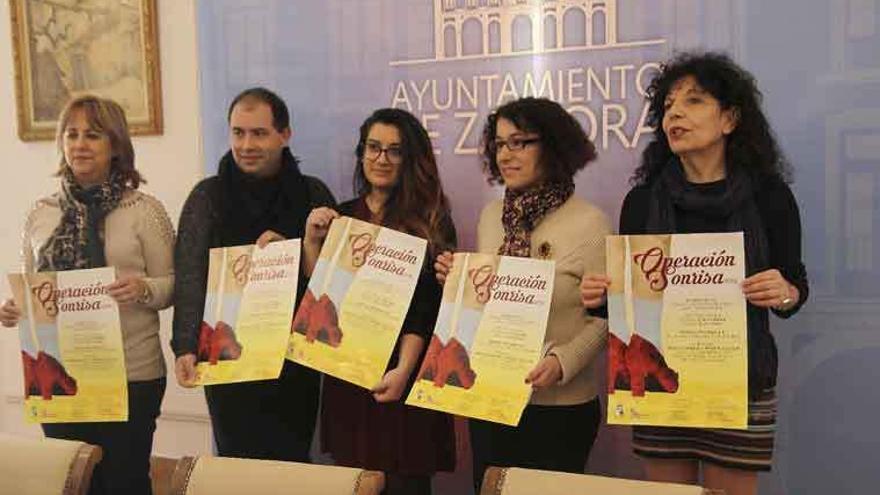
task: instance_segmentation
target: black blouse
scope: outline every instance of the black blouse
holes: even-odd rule
[[[772,310],[778,317],[787,318],[797,313],[808,298],[809,288],[806,270],[802,260],[800,215],[796,201],[788,185],[778,178],[769,178],[756,185],[754,198],[765,230],[769,253],[769,266],[762,269],[777,268],[785,279],[799,290],[799,302],[787,311]],[[749,335],[749,372],[750,392],[754,393],[775,385],[777,364],[777,349],[772,335],[767,332],[763,335]],[[620,218],[619,231],[622,235],[645,233],[645,223],[648,215],[651,198],[650,186],[643,185],[633,188],[627,195],[623,204]],[[674,233],[710,233],[727,231],[725,219],[702,214],[698,212],[676,209],[675,216],[677,224]],[[698,191],[708,195],[721,194],[726,187],[726,181],[720,181],[696,185]],[[765,309],[759,309],[757,317],[767,319],[769,312]]]

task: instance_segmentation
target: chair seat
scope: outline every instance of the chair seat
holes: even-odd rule
[[[87,492],[94,467],[101,458],[101,448],[81,442],[46,438],[29,438],[0,434],[0,493],[23,495],[79,495]]]
[[[215,495],[249,493],[258,493],[268,495],[296,493],[303,495],[349,495],[353,494],[378,495],[384,487],[384,474],[360,469],[277,461],[213,457],[184,458],[178,464],[172,483],[172,495]]]
[[[557,472],[517,468],[506,468],[490,467],[486,473],[480,495],[568,495],[578,493],[593,493],[607,495],[704,495],[704,490],[699,486],[661,483]]]

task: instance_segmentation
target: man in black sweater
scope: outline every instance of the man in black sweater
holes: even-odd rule
[[[264,88],[251,88],[238,95],[231,103],[228,114],[230,149],[220,161],[217,174],[201,181],[191,192],[183,208],[178,226],[179,233],[175,253],[175,309],[171,344],[176,357],[175,372],[178,383],[187,388],[194,385],[200,326],[203,318],[210,248],[250,244],[264,245],[275,240],[302,238],[308,213],[315,207],[335,205],[332,194],[319,179],[302,174],[288,146],[292,133],[287,105],[276,94]],[[205,390],[216,447],[220,456],[307,462],[316,419],[320,378],[317,372],[286,361],[278,379],[206,386]],[[306,280],[301,275],[298,294],[302,295]]]

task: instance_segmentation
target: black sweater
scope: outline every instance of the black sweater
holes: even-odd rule
[[[220,183],[216,175],[203,180],[194,187],[184,205],[178,226],[178,236],[175,248],[175,277],[173,331],[171,346],[176,357],[197,351],[199,327],[203,317],[208,274],[209,250],[213,247],[221,246]],[[305,175],[310,208],[335,205],[335,201],[331,193],[319,179]],[[298,296],[303,294],[307,279],[300,274]]]
[[[772,310],[778,317],[787,318],[796,313],[809,297],[809,286],[805,267],[802,261],[801,240],[801,225],[798,207],[792,192],[783,181],[775,178],[769,178],[755,185],[755,201],[764,227],[769,249],[768,267],[756,267],[755,273],[772,268],[778,269],[786,280],[798,288],[800,298],[798,304],[786,311]],[[749,336],[749,384],[750,396],[776,384],[777,350],[772,334]],[[651,200],[650,185],[642,185],[634,188],[627,194],[622,207],[619,228],[620,234],[643,234]],[[726,231],[725,220],[678,209],[675,214],[677,224],[674,233],[709,233]],[[701,193],[712,195],[723,193],[727,183],[723,180],[696,186]],[[759,311],[760,318],[769,318],[768,311],[764,309]]]

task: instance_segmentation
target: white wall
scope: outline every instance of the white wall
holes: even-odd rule
[[[160,50],[165,129],[163,136],[135,137],[136,163],[149,182],[143,190],[159,198],[165,205],[175,225],[181,208],[190,189],[203,175],[197,67],[196,0],[158,0]],[[19,233],[26,213],[35,198],[54,191],[58,184],[51,174],[57,162],[57,153],[52,142],[22,142],[17,138],[10,26],[9,2],[0,1],[0,158],[0,269],[4,273],[18,268]],[[176,456],[210,451],[210,429],[202,391],[183,391],[170,377],[155,440],[155,453]],[[38,427],[25,424],[22,418],[21,396],[22,382],[17,333],[13,331],[0,331],[0,431],[28,435],[41,435]],[[168,346],[171,310],[163,312],[162,338],[170,371],[172,362]],[[0,283],[0,297],[7,298],[9,291],[5,276]]]

